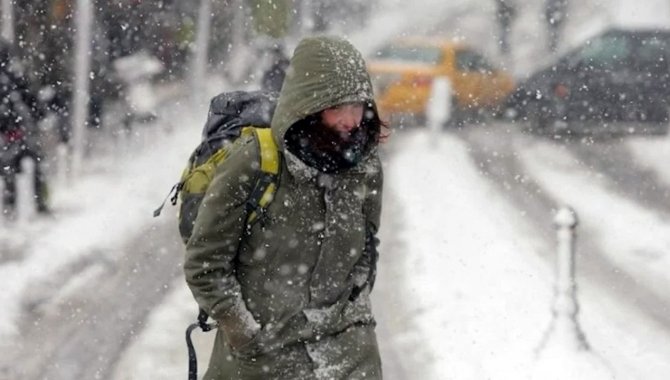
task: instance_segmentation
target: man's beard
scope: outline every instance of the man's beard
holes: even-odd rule
[[[297,123],[288,130],[285,137],[287,149],[308,165],[326,173],[334,173],[354,167],[363,159],[368,142],[368,137],[365,127],[357,127],[349,132],[344,134],[324,125],[319,120],[306,120]]]

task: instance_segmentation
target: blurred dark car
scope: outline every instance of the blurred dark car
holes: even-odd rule
[[[556,62],[535,73],[520,84],[508,100],[509,113],[517,119],[527,120],[529,129],[534,132],[556,134],[593,134],[602,132],[616,134],[668,134],[668,106],[670,99],[670,30],[642,30],[608,29],[564,55]]]

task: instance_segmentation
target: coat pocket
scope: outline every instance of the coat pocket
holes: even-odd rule
[[[262,347],[263,336],[265,332],[263,327],[256,335],[247,342],[237,347],[233,347],[233,346],[229,344],[230,348],[232,354],[239,359],[248,359],[252,358],[256,356],[262,352]]]

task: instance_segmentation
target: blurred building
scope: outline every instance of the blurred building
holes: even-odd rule
[[[142,51],[146,51],[160,60],[166,69],[163,75],[175,80],[187,73],[189,60],[196,29],[199,0],[119,0],[115,1],[93,0],[95,4],[94,36],[92,62],[94,87],[104,92],[103,96],[113,96],[113,89],[105,82],[114,59]],[[348,0],[335,2],[322,0],[278,0],[272,4],[257,0],[211,0],[213,13],[209,60],[218,65],[225,64],[230,57],[234,34],[241,37],[245,43],[262,34],[281,39],[305,31],[302,23],[309,18],[311,24],[309,30],[320,32],[328,30],[337,25],[346,25],[353,27],[364,24],[370,16],[376,1]],[[27,65],[29,74],[39,85],[55,85],[61,87],[63,92],[67,93],[73,77],[72,68],[74,41],[76,34],[76,22],[75,11],[77,0],[23,0],[15,3],[16,40],[19,52]]]
[[[192,1],[165,0],[161,1],[131,0],[108,1],[96,0],[94,9],[96,13],[93,28],[94,39],[92,43],[94,76],[104,77],[111,66],[111,62],[115,59],[144,50],[157,57],[163,62],[169,75],[179,76],[183,71],[183,67],[188,55],[189,45],[192,40],[195,8]],[[75,15],[76,0],[25,0],[15,3],[16,37],[18,49],[30,69],[30,73],[40,84],[67,84],[71,82],[73,49],[76,30]]]

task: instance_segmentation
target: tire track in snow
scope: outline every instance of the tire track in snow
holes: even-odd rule
[[[579,160],[582,166],[600,174],[608,179],[608,188],[614,191],[618,194],[635,202],[641,206],[654,212],[658,212],[670,218],[670,188],[659,177],[655,171],[638,164],[626,141],[622,139],[614,139],[606,141],[576,142],[570,145],[570,149]]]
[[[149,312],[160,303],[168,290],[168,286],[180,271],[179,263],[183,255],[175,228],[169,225],[173,220],[165,217],[161,224],[141,233],[129,242],[114,261],[115,269],[92,272],[94,276],[86,276],[88,281],[75,287],[70,284],[68,291],[52,302],[49,307],[25,310],[22,317],[21,336],[11,345],[12,351],[4,353],[0,359],[0,375],[13,379],[35,380],[40,379],[105,379],[110,377],[117,361],[134,335],[140,332]]]

